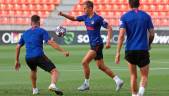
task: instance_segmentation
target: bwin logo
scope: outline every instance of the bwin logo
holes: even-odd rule
[[[158,36],[156,32],[155,35],[153,43],[162,44],[169,44],[169,36]]]

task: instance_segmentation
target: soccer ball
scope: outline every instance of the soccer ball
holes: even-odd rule
[[[62,26],[57,26],[55,32],[58,37],[62,37],[66,35],[66,28],[65,28]]]

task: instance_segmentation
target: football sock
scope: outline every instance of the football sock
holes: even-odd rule
[[[89,85],[89,79],[85,79],[84,83]]]
[[[113,79],[113,81],[114,79],[117,84],[118,82],[122,80],[116,75],[115,75]]]
[[[138,94],[143,95],[145,90],[145,88],[140,86],[138,93]]]

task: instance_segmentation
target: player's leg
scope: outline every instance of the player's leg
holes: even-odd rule
[[[51,83],[48,88],[49,90],[53,91],[57,94],[59,95],[63,95],[63,92],[56,86],[56,82],[58,78],[58,71],[57,71],[55,66],[54,63],[50,62],[52,61],[50,60],[45,56],[43,56],[39,58],[38,61],[39,61],[38,64],[39,67],[48,72],[51,74]]]
[[[36,87],[37,75],[37,70],[31,70],[30,79],[31,77],[32,84],[33,94],[38,94],[38,88]]]
[[[89,50],[83,59],[82,62],[83,69],[84,73],[85,79],[89,79],[90,75],[90,71],[89,64],[91,61],[91,60],[95,58],[96,54],[93,50]]]
[[[149,69],[149,65],[147,65],[141,68],[140,69],[141,74],[141,78],[139,90],[138,94],[139,96],[143,96],[144,94],[145,88],[147,84],[148,78]]]
[[[36,85],[37,75],[37,63],[36,58],[29,58],[31,59],[26,59],[27,64],[28,66],[31,70],[30,74],[30,78],[32,83],[32,89],[33,95],[38,94],[39,93],[38,89]]]
[[[51,83],[55,84],[57,82],[59,75],[59,73],[57,69],[55,68],[54,68],[50,71],[51,77]]]
[[[85,56],[82,61],[83,70],[85,78],[84,82],[79,88],[78,86],[78,90],[82,91],[87,90],[89,89],[89,85],[90,71],[89,64],[91,61],[91,60],[95,58],[96,54],[96,52],[92,50],[89,50]]]
[[[55,85],[58,79],[58,76],[59,74],[56,68],[54,68],[50,71],[51,77],[51,83],[48,88],[49,90],[53,91],[57,94],[59,95],[63,95],[63,92]]]
[[[140,85],[138,93],[139,96],[143,96],[144,94],[145,88],[147,84],[148,78],[149,68],[150,58],[149,60],[150,55],[149,57],[149,52],[147,51],[141,51],[139,55],[141,56],[139,56],[140,58],[139,57],[140,61],[139,59],[140,63],[138,66],[140,67],[141,77]]]
[[[137,66],[133,64],[129,63],[128,62],[128,66],[130,73],[130,77],[131,91],[133,96],[136,96],[137,94],[138,89],[137,82]]]
[[[107,67],[104,63],[104,60],[102,59],[98,59],[100,60],[96,60],[96,63],[99,69],[101,70],[114,80],[116,84],[116,91],[119,91],[123,85],[123,80],[121,80],[118,76],[113,73],[111,69]]]
[[[106,73],[106,74],[112,78],[116,77],[115,76],[115,75],[110,68],[107,67],[104,63],[103,59],[99,59],[101,60],[96,60],[97,67],[102,71]]]

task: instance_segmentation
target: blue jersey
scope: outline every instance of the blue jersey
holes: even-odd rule
[[[89,41],[91,46],[95,46],[98,45],[103,44],[103,39],[102,41],[100,30],[102,25],[104,28],[107,28],[108,24],[109,23],[105,22],[103,18],[95,13],[94,12],[94,16],[90,18],[91,17],[87,17],[89,16],[85,14],[85,15],[80,16],[76,17],[77,21],[84,21],[87,31],[88,37],[89,37]]]
[[[26,47],[26,58],[29,58],[36,57],[44,55],[43,48],[43,41],[48,42],[46,41],[50,40],[51,37],[49,35],[47,31],[39,27],[35,27],[37,28],[31,28],[25,31],[21,37],[18,43],[18,45],[19,43],[22,47],[25,43]]]
[[[151,17],[146,13],[143,11],[137,9],[133,10],[132,10],[126,13],[121,17],[120,24],[120,28],[122,28],[126,29],[127,40],[126,41],[126,46],[125,50],[148,50],[149,48],[149,47],[148,30],[154,28],[153,24],[152,23]]]

